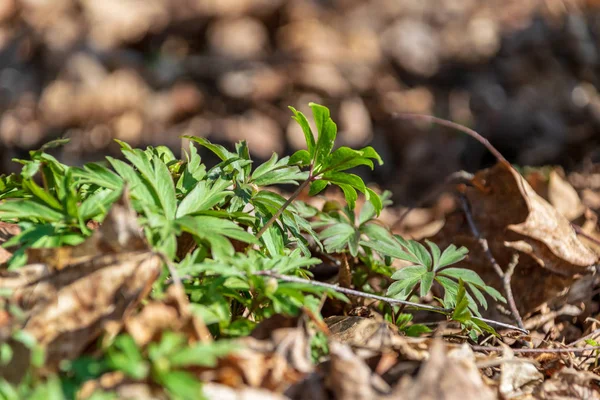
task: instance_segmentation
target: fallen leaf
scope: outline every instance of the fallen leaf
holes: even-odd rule
[[[119,202],[115,203],[101,227],[86,242],[72,248],[46,249],[43,254],[48,257],[48,264],[41,258],[41,263],[30,265],[15,271],[5,271],[0,278],[0,289],[12,289],[12,296],[8,301],[21,308],[27,317],[20,328],[34,337],[46,349],[46,365],[50,368],[56,367],[62,359],[75,359],[92,342],[99,337],[109,323],[120,324],[137,303],[148,294],[162,267],[161,257],[150,251],[145,242],[125,194]]]
[[[598,389],[598,385],[599,377],[591,372],[583,371],[578,371],[572,368],[564,368],[555,373],[551,379],[545,381],[539,388],[535,394],[535,398],[546,400],[559,400],[576,399],[587,400],[600,399],[600,393]]]
[[[406,376],[401,381],[394,389],[394,396],[400,396],[391,398],[430,400],[442,399],[451,400],[481,400],[496,399],[497,397],[493,391],[485,385],[475,364],[475,358],[473,353],[467,345],[448,351],[444,343],[440,340],[435,340],[431,346],[429,359],[422,366],[416,379]]]
[[[597,261],[597,257],[577,236],[567,219],[549,203],[539,196],[523,178],[510,166],[499,163],[492,168],[480,171],[473,180],[473,185],[463,190],[469,202],[473,220],[483,238],[487,239],[490,250],[501,267],[506,269],[515,252],[519,253],[519,263],[516,268],[511,283],[516,304],[522,316],[532,312],[548,301],[565,292],[573,281],[580,276],[593,271],[592,267]],[[469,248],[469,257],[457,266],[475,270],[486,283],[502,291],[502,281],[493,269],[489,259],[482,249],[481,244],[471,231],[463,212],[458,212],[449,216],[442,230],[430,239],[442,247],[452,244]]]

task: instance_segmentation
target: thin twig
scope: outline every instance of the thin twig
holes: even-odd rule
[[[590,339],[596,339],[599,335],[600,337],[600,329],[596,329],[589,334],[574,341],[570,342],[567,346],[571,347],[580,342]]]
[[[446,314],[453,311],[452,310],[439,307],[421,304],[372,294],[327,283],[318,281],[310,280],[292,276],[278,274],[268,270],[261,271],[257,271],[253,273],[254,275],[274,277],[274,278],[289,282],[298,283],[311,284],[309,285],[324,287],[345,294],[376,300],[383,301],[389,304],[401,304],[418,309],[426,310]]]
[[[596,350],[600,349],[600,346],[596,347],[592,347],[570,348],[554,348],[550,349],[530,348],[524,348],[518,349],[510,348],[511,351],[515,353],[525,354],[526,353],[538,354],[551,353],[581,353],[592,350]],[[472,345],[471,348],[476,351],[491,351],[502,352],[506,350],[506,347],[482,346]]]
[[[518,253],[514,253],[512,259],[507,268],[507,269],[502,278],[503,282],[503,286],[507,297],[507,301],[511,308],[511,311],[519,327],[524,328],[524,324],[516,305],[514,298],[511,284],[511,280],[515,269],[519,261],[519,257]]]
[[[474,130],[455,122],[429,115],[406,113],[398,113],[393,116],[404,119],[423,120],[454,129],[458,130],[470,136],[479,142],[484,146],[496,157],[498,161],[513,168],[506,159],[488,140]]]
[[[326,283],[317,281],[313,281],[296,277],[278,274],[268,270],[254,272],[254,275],[263,276],[267,276],[289,282],[309,284],[315,286],[324,287],[341,293],[385,302],[389,304],[400,304],[419,310],[423,310],[441,313],[447,315],[451,314],[452,310],[434,306],[427,305],[401,300],[395,299],[388,297],[371,294]],[[507,329],[515,330],[526,334],[530,333],[527,330],[511,325],[492,320],[473,316],[474,319],[487,323],[487,324]]]
[[[507,299],[508,304],[511,310],[512,315],[520,328],[525,330],[523,322],[515,302],[510,282],[515,268],[518,262],[518,257],[514,263],[512,261],[509,267],[506,274],[502,269],[491,252],[487,239],[482,236],[475,223],[472,216],[469,205],[466,199],[463,195],[459,195],[459,199],[469,226],[472,233],[479,242],[494,270],[500,278],[502,280]]]

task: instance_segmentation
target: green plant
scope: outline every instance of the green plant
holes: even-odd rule
[[[276,153],[267,161],[255,167],[246,142],[237,143],[233,151],[202,138],[185,136],[191,143],[181,160],[164,146],[135,149],[119,140],[124,160],[108,157],[105,162],[75,167],[64,165],[46,152],[53,147],[63,144],[63,140],[56,141],[30,153],[30,160],[16,160],[24,166],[19,174],[0,177],[0,220],[19,223],[22,231],[3,245],[13,251],[10,268],[18,268],[26,263],[26,248],[78,245],[93,233],[93,222],[102,222],[111,206],[126,188],[139,222],[152,249],[163,254],[182,279],[192,312],[200,315],[218,341],[214,345],[189,345],[176,333],[164,333],[160,341],[139,349],[129,336],[119,336],[101,358],[85,356],[63,365],[57,378],[70,398],[82,383],[107,371],[121,371],[132,379],[154,382],[179,399],[197,396],[200,384],[189,371],[190,363],[208,366],[233,347],[221,339],[248,335],[257,323],[276,314],[297,315],[306,308],[318,316],[323,295],[349,301],[336,287],[325,287],[311,283],[311,268],[322,261],[313,255],[332,257],[332,252],[351,256],[353,286],[365,292],[376,293],[393,281],[387,294],[398,299],[407,299],[418,290],[423,297],[437,281],[445,291],[439,302],[454,312],[444,311],[472,332],[490,331],[470,314],[478,315],[478,304],[487,307],[484,291],[498,301],[504,299],[470,270],[449,267],[464,258],[466,250],[451,246],[442,253],[435,244],[429,243],[429,250],[419,243],[396,237],[376,219],[382,209],[390,204],[388,192],[380,196],[349,170],[358,166],[373,167],[382,160],[372,147],[357,150],[346,147],[334,148],[337,130],[326,107],[310,103],[317,130],[315,138],[305,115],[292,108],[293,116],[304,132],[307,148],[282,159]],[[338,186],[344,194],[347,204],[318,210],[297,199],[306,187],[312,197],[330,185]],[[411,323],[412,316],[399,307],[394,320],[400,329],[413,336],[428,332],[425,326]],[[31,381],[16,388],[0,381],[0,390],[29,394],[42,384]],[[313,359],[317,359],[327,353],[326,337],[319,335],[312,339]],[[196,144],[214,153],[220,161],[210,169],[204,164]],[[269,186],[294,184],[298,188],[286,199]],[[394,258],[414,264],[396,271],[390,266]],[[154,287],[153,296],[160,298],[167,284],[161,279]],[[0,363],[10,358],[10,349],[0,346]],[[359,191],[366,201],[357,215],[355,211]],[[193,248],[184,247],[185,237],[193,239]],[[53,391],[53,377],[45,385]],[[377,285],[372,285],[373,277],[379,278]],[[192,361],[190,354],[204,361]],[[164,278],[171,273],[165,268]]]

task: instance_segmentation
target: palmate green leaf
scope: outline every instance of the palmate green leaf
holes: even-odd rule
[[[176,225],[185,231],[201,239],[208,241],[211,245],[211,249],[216,256],[231,256],[234,252],[234,247],[227,238],[235,239],[246,243],[253,244],[257,243],[255,237],[242,229],[242,228],[233,222],[218,218],[206,216],[192,216],[189,215],[179,218],[174,221]]]
[[[337,252],[346,248],[355,234],[355,228],[347,224],[340,223],[331,226],[320,233],[319,238],[322,242],[327,252]]]
[[[418,264],[426,265],[429,270],[432,270],[432,257],[426,247],[420,243],[416,241],[410,240],[406,240],[399,235],[395,235],[396,240],[414,257],[418,260]]]
[[[292,184],[297,185],[308,178],[308,172],[303,172],[296,166],[289,166],[289,157],[285,157],[278,161],[278,157],[276,153],[274,153],[270,160],[256,168],[251,177],[251,182],[259,186],[266,186],[280,184]]]
[[[408,266],[400,268],[393,275],[392,273],[391,279],[398,280],[403,280],[417,278],[421,279],[421,277],[427,273],[427,268],[422,265],[411,265],[413,266]]]
[[[413,289],[421,280],[421,276],[419,276],[397,281],[391,284],[388,288],[386,294],[387,296],[402,300],[406,299]]]
[[[471,283],[477,286],[483,287],[486,286],[484,282],[475,271],[469,269],[461,268],[447,268],[438,272],[439,275],[446,276],[457,280],[461,279],[463,281],[467,283]]]
[[[294,108],[290,106],[289,109],[293,112],[294,116],[292,117],[301,127],[304,134],[310,159],[314,161],[315,155],[315,139],[311,129],[308,121],[303,113],[298,111]]]
[[[138,200],[148,207],[159,209],[161,208],[161,204],[157,196],[146,181],[136,172],[132,166],[120,160],[109,157],[108,156],[107,159],[116,172],[128,183],[130,189],[130,193],[133,198]]]
[[[397,240],[391,241],[364,241],[364,240],[359,243],[363,246],[368,247],[374,250],[380,254],[380,255],[398,259],[410,262],[413,264],[421,264],[421,260],[414,255],[408,252],[403,248]]]
[[[79,184],[86,183],[96,185],[103,188],[114,190],[121,190],[123,183],[123,179],[102,165],[95,163],[87,163],[83,168],[73,167],[71,169],[73,174],[73,178],[77,180]]]
[[[234,193],[225,189],[231,185],[231,181],[220,179],[215,182],[204,181],[198,182],[194,188],[186,195],[177,208],[175,217],[178,218],[186,215],[208,210],[216,205],[226,198],[232,195]]]
[[[202,393],[202,384],[192,373],[185,371],[169,371],[160,376],[160,382],[167,390],[170,395],[170,398],[185,400],[193,400],[197,399],[202,400],[207,398]]]
[[[440,256],[438,264],[434,266],[435,270],[438,270],[445,267],[456,263],[463,260],[466,256],[469,250],[464,247],[457,248],[454,244],[449,245]]]

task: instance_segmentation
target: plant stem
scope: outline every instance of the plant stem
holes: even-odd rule
[[[253,274],[257,276],[266,276],[275,278],[286,282],[301,283],[327,288],[341,293],[385,302],[389,304],[402,304],[418,310],[423,310],[441,313],[448,316],[453,310],[434,306],[421,304],[402,300],[395,299],[388,297],[376,295],[342,287],[322,282],[309,280],[292,276],[278,274],[269,270],[255,271]],[[488,319],[473,316],[472,318],[481,321],[486,322],[487,324],[518,331],[526,334],[530,333],[526,329]]]
[[[314,178],[313,176],[309,176],[309,178],[302,183],[296,190],[277,211],[258,232],[256,235],[256,238],[259,239],[267,230],[281,215],[285,210],[300,194],[305,187],[312,182]]]

